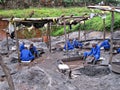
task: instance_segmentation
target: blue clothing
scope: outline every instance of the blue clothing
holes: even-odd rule
[[[20,59],[23,61],[29,61],[34,59],[34,57],[28,49],[23,49],[20,54]]]
[[[67,41],[67,45],[66,44],[64,45],[64,49],[67,50],[68,49],[69,50],[73,50],[74,48],[72,44],[71,44],[69,40]],[[67,47],[65,46],[69,46]]]
[[[117,51],[117,53],[120,53],[120,48],[118,48]]]
[[[90,56],[94,56],[95,60],[98,60],[100,57],[100,48],[97,44],[97,46],[92,48],[90,52],[84,52],[84,57]]]
[[[82,47],[84,45],[82,43],[75,39],[74,39],[72,43],[73,47],[78,48],[78,47]]]
[[[100,47],[104,47],[104,49],[110,49],[110,45],[108,40],[105,40],[101,43]]]
[[[34,55],[34,54],[38,54],[38,52],[35,46],[34,46],[30,48],[31,53]]]
[[[25,44],[21,44],[19,48],[20,52],[25,48],[24,45]]]

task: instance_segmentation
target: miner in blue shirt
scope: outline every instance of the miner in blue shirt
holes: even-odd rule
[[[26,44],[23,42],[19,47],[20,52],[26,47],[24,45]]]
[[[117,51],[117,53],[120,53],[120,48],[118,48]]]
[[[74,48],[71,42],[68,40],[66,44],[64,46],[64,50],[73,50]]]
[[[38,53],[38,51],[36,47],[32,44],[31,44],[29,49],[32,54],[36,57],[37,57]]]
[[[74,48],[82,48],[83,44],[76,39],[73,39],[73,40],[72,44]]]
[[[20,55],[20,60],[23,61],[29,61],[34,60],[34,56],[32,54],[27,48],[26,46],[21,52]]]
[[[110,48],[109,40],[104,40],[100,45],[100,47],[104,47],[104,50],[109,50]]]
[[[93,60],[92,61],[94,65],[99,59],[100,57],[100,47],[96,44],[92,44],[92,47],[90,52],[84,52],[84,59],[85,61],[88,56],[94,57],[93,58]]]

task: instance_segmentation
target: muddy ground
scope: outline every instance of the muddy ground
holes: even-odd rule
[[[36,42],[35,45],[40,48],[41,47],[43,46],[44,48],[45,53],[39,58],[36,59],[32,62],[28,64],[19,64],[15,58],[17,57],[17,53],[14,51],[10,51],[9,54],[9,58],[7,55],[3,55],[3,60],[10,69],[14,83],[15,87],[15,90],[120,90],[120,74],[117,74],[106,69],[107,68],[104,69],[105,74],[101,73],[97,74],[91,76],[81,72],[78,70],[77,72],[79,72],[79,75],[73,75],[71,80],[68,74],[64,75],[63,73],[59,72],[58,67],[58,60],[69,56],[66,56],[63,51],[58,50],[52,51],[52,53],[49,52],[44,43],[39,44],[41,43]],[[4,73],[3,72],[1,68],[0,71],[0,77],[1,75],[0,82],[0,90],[9,90],[8,84],[7,84]],[[52,42],[53,48],[54,48],[56,44],[62,46],[64,46],[60,43],[64,41],[64,38],[62,37],[52,37]],[[93,31],[94,35],[91,34],[89,38],[98,38],[102,36],[103,34],[100,32],[94,32]],[[106,62],[109,60],[109,52],[104,52],[102,49],[101,54],[102,52],[101,56],[105,58]],[[115,54],[113,58],[114,61],[120,61],[120,56],[119,54]],[[76,37],[76,32],[70,34],[70,37]],[[24,41],[29,44],[31,41],[25,40],[21,40],[19,41]],[[6,49],[5,48],[1,48],[1,52],[8,52],[4,50]],[[3,44],[3,42],[1,42],[1,47],[5,47]],[[81,53],[87,50],[80,50]],[[9,44],[14,46],[14,43],[10,42],[12,43]],[[110,37],[109,33],[106,37]],[[77,71],[75,71],[73,70],[73,73]],[[81,34],[81,38],[83,38]],[[105,69],[107,70],[105,72]],[[92,70],[94,71],[93,68]],[[82,65],[81,63],[80,65]],[[88,70],[87,72],[89,72]],[[106,73],[107,72],[109,73]]]

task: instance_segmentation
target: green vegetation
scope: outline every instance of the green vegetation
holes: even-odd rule
[[[76,16],[79,16],[84,14],[85,13],[90,13],[90,10],[86,8],[77,7],[73,7],[67,8],[59,7],[61,8],[33,8],[25,9],[19,10],[21,9],[7,10],[0,10],[0,15],[5,17],[9,17],[13,16],[18,17],[23,17],[21,18],[27,17],[33,10],[34,12],[34,13],[33,17],[37,17],[35,18],[42,17],[58,17],[64,14],[64,15],[68,16],[66,15],[71,15],[72,14]]]
[[[66,8],[60,7],[62,8],[32,8],[20,10],[21,9],[9,10],[0,10],[0,16],[9,17],[13,16],[17,17],[21,18],[20,17],[24,18],[28,17],[31,12],[34,11],[34,13],[33,17],[37,18],[40,17],[60,17],[62,15],[68,16],[72,14],[76,16],[80,16],[86,13],[89,15],[91,12],[94,13],[101,13],[101,11],[97,10],[93,10],[95,11],[86,8],[76,7],[72,7]],[[72,25],[72,29],[70,30],[69,31],[69,26],[66,27],[67,32],[77,31],[80,27],[81,30],[103,30],[103,21],[101,17],[97,16],[98,17],[95,17],[86,21],[85,22],[85,28],[83,22],[79,27],[79,24],[75,25]],[[64,30],[63,26],[56,26],[58,25],[52,27],[52,33],[50,33],[54,36],[55,36],[59,35],[64,34]],[[106,20],[106,27],[105,25],[106,30],[108,30],[109,32],[111,25],[111,15],[109,12],[105,14],[107,15],[105,22]],[[120,28],[120,15],[119,13],[115,13],[115,25],[114,29],[116,29]]]

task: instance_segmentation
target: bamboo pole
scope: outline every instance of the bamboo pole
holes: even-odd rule
[[[0,66],[2,67],[3,71],[4,72],[9,86],[10,90],[15,90],[15,89],[12,77],[11,76],[9,68],[5,65],[2,59],[2,56],[0,54]]]
[[[18,57],[18,62],[22,62],[20,60],[20,55],[19,48],[19,44],[17,32],[16,27],[16,23],[14,23],[15,32],[16,44]]]
[[[114,23],[114,11],[112,11],[111,14],[111,43],[110,41],[111,46],[110,51],[110,55],[109,64],[113,63],[112,62],[113,52],[112,54],[113,50],[113,35]]]

